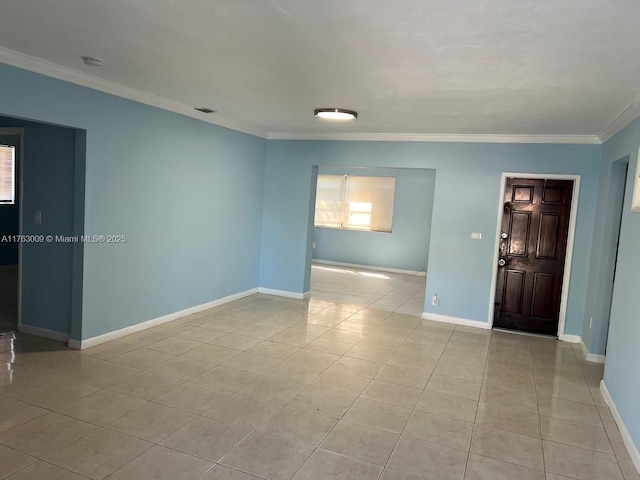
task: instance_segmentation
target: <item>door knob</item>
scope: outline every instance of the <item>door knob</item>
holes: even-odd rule
[[[506,232],[504,232],[501,234],[501,238],[503,239],[507,239],[508,235]]]
[[[506,265],[506,261],[503,259],[499,259],[498,264],[501,267]]]

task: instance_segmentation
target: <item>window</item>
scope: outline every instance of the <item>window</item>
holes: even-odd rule
[[[319,175],[317,185],[315,219],[315,227],[321,227],[384,232],[391,232],[396,179],[395,177],[380,177],[328,175]]]
[[[0,204],[15,204],[15,147],[12,146],[0,145]]]

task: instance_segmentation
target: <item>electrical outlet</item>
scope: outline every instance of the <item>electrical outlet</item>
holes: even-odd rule
[[[439,304],[439,299],[437,294],[433,294],[432,299],[432,306],[438,306]]]
[[[316,247],[316,242],[312,242],[312,249],[315,249]]]

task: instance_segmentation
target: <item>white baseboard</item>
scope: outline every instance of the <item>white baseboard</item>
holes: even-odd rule
[[[490,329],[489,323],[485,322],[455,317],[424,312],[422,313],[422,319],[458,325],[465,326],[473,327],[483,329]]]
[[[590,362],[601,363],[605,363],[605,359],[606,359],[605,355],[595,354],[590,352],[584,343],[582,338],[581,337],[579,343],[586,360]]]
[[[425,276],[427,275],[425,271],[418,271],[390,268],[356,264],[340,262],[324,260],[314,259],[313,258],[312,263],[317,264],[322,264],[362,269],[368,270],[381,271],[393,273],[407,274],[408,275]]]
[[[28,334],[41,337],[63,342],[67,342],[70,336],[69,334],[55,331],[22,323],[18,327],[18,331]]]
[[[590,352],[584,343],[583,339],[580,335],[568,334],[562,334],[558,336],[558,340],[579,345],[582,351],[586,360],[590,362],[601,363],[605,363],[605,355],[595,354]]]
[[[614,401],[609,392],[603,379],[601,380],[600,389],[603,397],[606,403],[609,407],[622,437],[625,446],[637,471],[640,473],[640,452],[634,442],[619,412],[618,411]]]
[[[575,343],[579,344],[582,340],[580,336],[579,335],[567,334],[561,334],[558,336],[558,340],[563,341],[569,343]]]
[[[258,288],[254,288],[249,290],[218,299],[213,301],[186,309],[120,329],[83,340],[69,339],[69,347],[76,349],[85,349],[135,333],[156,326],[175,320],[179,318],[199,312],[258,293]]]
[[[302,293],[280,290],[260,287],[258,290],[259,293],[264,294],[278,296],[287,298],[300,299],[308,298],[311,292],[309,291]]]

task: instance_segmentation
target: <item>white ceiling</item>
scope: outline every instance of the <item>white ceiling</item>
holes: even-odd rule
[[[207,106],[218,110],[220,116],[254,126],[261,131],[319,135],[327,132],[463,134],[597,135],[640,96],[640,2],[634,0],[105,0],[3,0],[0,18],[0,46],[190,106]],[[334,106],[357,110],[361,117],[355,122],[338,124],[313,118],[313,108]],[[98,69],[82,65],[81,55],[101,57],[105,65]]]

